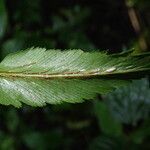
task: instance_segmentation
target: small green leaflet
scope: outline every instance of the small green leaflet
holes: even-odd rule
[[[84,52],[81,50],[68,50],[64,51],[58,50],[48,50],[41,48],[31,48],[24,51],[17,52],[17,53],[8,55],[0,64],[0,104],[9,105],[13,105],[16,107],[20,107],[24,103],[33,106],[42,106],[47,103],[54,104],[59,104],[63,102],[76,103],[82,102],[87,99],[92,99],[98,94],[104,94],[109,92],[116,88],[127,84],[134,78],[138,75],[143,76],[149,73],[150,69],[150,54],[135,55],[131,55],[131,53],[123,53],[116,55],[109,55],[104,52]],[[128,77],[128,79],[123,77]]]

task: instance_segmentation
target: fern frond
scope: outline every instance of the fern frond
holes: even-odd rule
[[[144,71],[144,75],[150,72],[150,55],[141,55],[133,56],[129,53],[128,55],[107,55],[106,53],[96,52],[88,53],[90,52],[84,52],[81,50],[69,50],[65,51],[55,50],[48,50],[40,48],[32,48],[24,51],[17,52],[17,53],[8,55],[0,64],[0,103],[6,105],[13,105],[17,107],[21,107],[21,102],[34,106],[42,106],[48,103],[52,104],[56,104],[64,102],[68,102],[72,103],[81,102],[86,99],[93,99],[97,93],[101,94],[109,92],[116,88],[129,83],[130,80],[124,79],[125,78],[117,79],[122,75],[128,75],[130,79],[130,73],[135,73],[135,75]]]

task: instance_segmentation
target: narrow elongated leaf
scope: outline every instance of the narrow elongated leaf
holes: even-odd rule
[[[91,53],[80,50],[60,51],[61,50],[48,50],[40,48],[32,48],[30,49],[13,54],[8,55],[0,64],[0,103],[6,105],[13,105],[17,107],[21,106],[21,102],[34,106],[42,106],[46,104],[46,103],[57,104],[64,102],[68,102],[72,103],[81,102],[86,99],[90,99],[94,98],[97,93],[106,93],[111,91],[116,88],[125,84],[129,83],[130,80],[124,80],[124,78],[118,79],[121,75],[127,75],[130,79],[130,73],[139,73],[144,72],[144,76],[150,69],[150,55],[141,55],[133,56],[129,53],[127,56],[122,54],[116,55],[107,55],[106,53],[94,52]]]

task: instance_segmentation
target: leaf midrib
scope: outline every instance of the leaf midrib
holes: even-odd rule
[[[27,73],[11,72],[0,72],[0,77],[11,77],[9,78],[13,77],[18,78],[16,77],[23,78],[34,78],[47,79],[64,78],[83,78],[96,77],[101,76],[114,75],[128,73],[134,73],[142,71],[142,72],[145,71],[150,71],[150,69],[140,69],[134,70],[135,69],[131,70],[124,70],[126,71],[121,70],[116,72],[89,72],[91,71],[87,72],[70,72],[64,73],[66,72],[61,73],[47,74],[31,73]]]

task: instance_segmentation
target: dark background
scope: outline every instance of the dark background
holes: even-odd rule
[[[110,53],[114,53],[132,49],[137,53],[149,51],[150,43],[150,0],[144,0],[76,0],[0,0],[0,59],[3,59],[8,53],[32,47],[43,47],[49,49],[81,49],[85,51],[106,50]],[[69,150],[79,149],[102,150],[119,150],[123,149],[133,150],[150,149],[149,139],[150,135],[150,123],[149,119],[150,109],[150,92],[147,78],[134,83],[131,87],[122,88],[106,96],[99,96],[94,101],[87,101],[81,104],[64,104],[57,106],[48,105],[42,108],[33,108],[26,106],[19,109],[8,106],[0,106],[0,150],[6,150],[34,149],[39,150],[56,150],[60,149]]]

